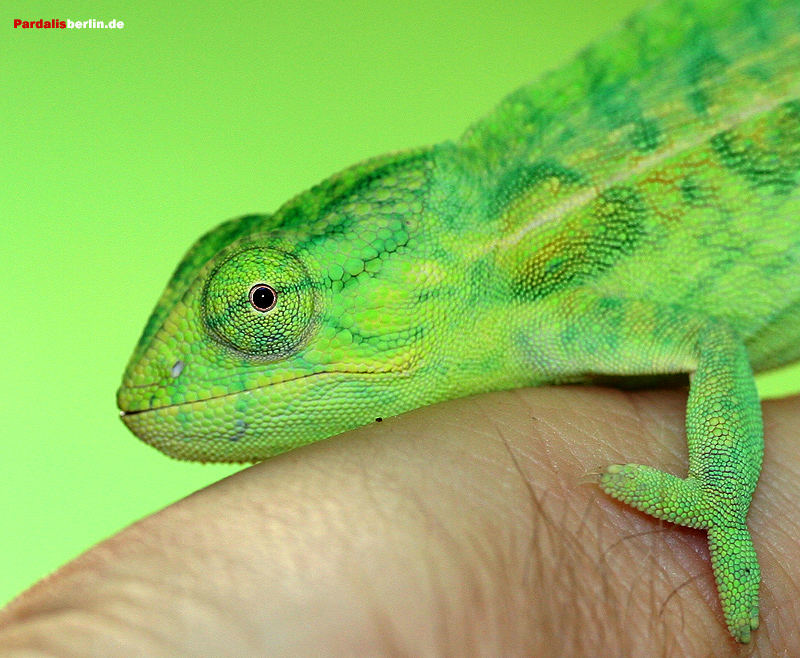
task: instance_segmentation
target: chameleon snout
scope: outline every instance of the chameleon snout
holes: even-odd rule
[[[122,416],[136,414],[174,403],[172,396],[166,397],[168,388],[181,388],[178,381],[186,367],[186,361],[180,359],[160,359],[130,364],[124,375],[122,383],[117,392],[117,404]]]

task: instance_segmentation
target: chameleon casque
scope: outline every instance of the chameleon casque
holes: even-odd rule
[[[759,567],[745,519],[760,471],[763,448],[761,410],[752,374],[800,358],[800,3],[796,0],[667,1],[632,16],[619,31],[581,53],[572,63],[515,92],[456,141],[378,157],[342,171],[286,203],[272,215],[250,215],[228,221],[200,238],[180,263],[147,324],[124,375],[117,399],[125,424],[144,441],[178,459],[243,462],[259,460],[416,407],[490,390],[592,380],[599,376],[691,374],[686,419],[689,465],[685,479],[636,463],[609,467],[599,479],[603,491],[658,518],[707,531],[712,564],[729,631],[745,643],[758,624]]]

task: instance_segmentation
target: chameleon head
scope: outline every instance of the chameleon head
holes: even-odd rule
[[[287,204],[274,216],[249,216],[225,223],[199,240],[178,267],[150,319],[125,372],[117,398],[123,421],[141,439],[174,457],[204,461],[255,461],[419,405],[420,386],[404,386],[417,366],[423,332],[415,291],[413,259],[402,257],[422,208],[418,200],[425,174],[417,156],[363,164],[360,171],[348,170]]]

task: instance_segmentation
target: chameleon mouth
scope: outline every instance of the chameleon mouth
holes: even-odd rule
[[[148,412],[149,411],[154,411],[158,408],[153,408],[149,409],[146,409],[129,411],[119,410],[120,417],[126,417]]]
[[[364,371],[335,370],[304,374],[300,376],[246,389],[224,393],[195,400],[178,402],[154,407],[126,410],[118,403],[120,418],[124,419],[129,417],[187,405],[192,405],[235,396],[244,393],[250,393],[278,385],[282,385],[324,375],[348,375],[367,376],[394,375],[403,374],[407,371],[387,369],[386,370]],[[118,392],[118,400],[121,396],[122,391],[129,387],[122,386]],[[140,385],[135,388],[142,388]]]
[[[332,374],[337,371],[324,371],[326,372],[312,373],[292,378],[274,382],[257,387],[224,393],[190,401],[182,401],[158,406],[139,409],[125,410],[118,404],[120,411],[120,417],[123,418],[153,412],[162,411],[166,409],[187,405],[201,403],[224,398],[235,396],[245,392],[257,391],[266,388],[312,377],[319,375]],[[122,387],[118,394],[118,398],[121,393],[126,387]],[[148,386],[158,387],[158,384],[152,384]],[[138,386],[135,388],[145,388],[146,386]],[[364,373],[351,373],[354,374],[366,374]]]

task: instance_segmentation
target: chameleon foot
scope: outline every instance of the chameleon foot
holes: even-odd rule
[[[600,479],[600,485],[607,494],[655,517],[681,525],[707,530],[710,555],[724,616],[730,633],[740,642],[749,643],[751,632],[758,627],[758,593],[760,577],[756,554],[742,514],[740,519],[731,519],[730,502],[723,494],[705,486],[695,477],[680,478],[647,466],[635,464],[609,466]]]
[[[726,622],[731,633],[739,642],[745,643],[749,642],[751,633],[759,627],[759,589],[760,573],[756,555],[749,532],[743,522],[741,524],[733,527],[712,527],[708,529],[708,539],[712,565]]]

